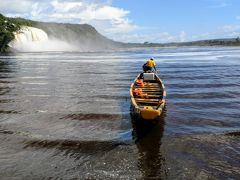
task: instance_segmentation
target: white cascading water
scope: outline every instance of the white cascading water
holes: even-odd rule
[[[14,32],[15,38],[15,39],[9,43],[9,46],[19,51],[30,51],[36,49],[36,46],[40,46],[44,44],[48,41],[48,37],[47,33],[40,29],[32,27],[22,26],[19,32],[15,33]]]
[[[69,51],[76,50],[75,48],[71,46],[67,43],[59,40],[49,40],[47,33],[41,29],[35,28],[34,27],[22,26],[20,30],[20,31],[15,33],[15,39],[9,43],[9,46],[13,49],[22,52],[32,52],[51,51]]]

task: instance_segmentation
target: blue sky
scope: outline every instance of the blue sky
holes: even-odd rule
[[[48,21],[76,23],[87,23],[92,25],[101,33],[106,36],[115,40],[127,42],[174,42],[172,41],[180,42],[204,39],[240,37],[240,0],[150,0],[75,0],[21,0],[21,4],[18,0],[1,0],[0,5],[0,12],[7,16],[28,18],[33,20]]]
[[[240,1],[238,0],[151,0],[153,1],[145,0],[140,0],[138,4],[136,0],[115,0],[113,2],[113,6],[121,7],[130,11],[128,18],[132,20],[132,22],[140,28],[136,32],[138,34],[142,33],[142,35],[152,34],[156,34],[161,32],[165,32],[167,36],[172,37],[173,40],[182,41],[203,39],[207,38],[211,38],[234,37],[240,35]]]

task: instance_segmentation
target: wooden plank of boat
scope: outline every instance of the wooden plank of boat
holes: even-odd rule
[[[162,95],[162,93],[160,92],[147,92],[147,95]]]
[[[139,88],[137,89],[142,89],[142,91],[153,91],[162,92],[162,89],[160,88]]]
[[[160,86],[160,84],[156,83],[157,84],[150,83],[152,84],[148,83],[143,83],[145,87],[146,86]]]
[[[158,105],[159,103],[159,101],[154,101],[156,102],[152,101],[141,101],[139,102],[137,101],[138,104],[153,104]]]
[[[144,108],[145,104],[140,104],[139,106],[140,108]],[[155,109],[159,106],[152,105],[151,107],[154,109]]]
[[[135,87],[140,88],[162,88],[159,86],[143,86],[135,85]]]
[[[148,92],[151,93],[162,93],[158,90],[143,90],[143,92],[148,93]]]
[[[161,88],[159,87],[142,87],[144,88],[140,88],[144,90],[144,89],[148,90],[146,89],[153,90],[161,90]]]
[[[149,89],[158,89],[156,88],[161,89],[161,87],[159,86],[151,87],[145,86],[143,87],[138,87],[136,88]]]
[[[135,88],[162,88],[159,86],[135,86]]]
[[[159,99],[163,96],[159,95],[149,95],[148,93],[147,98],[159,98]]]
[[[151,99],[139,98],[135,98],[136,101],[146,101],[155,102],[159,102],[160,99]]]
[[[152,86],[144,85],[146,86],[142,86],[142,88],[160,88],[159,84],[158,86],[154,86],[150,85]]]
[[[144,84],[160,84],[157,82],[151,82],[145,81]]]
[[[154,106],[152,105],[157,106],[159,105],[159,102],[155,101],[157,102],[149,101],[141,101],[136,103],[139,105],[143,105],[144,103],[146,107],[146,105],[149,106]]]
[[[155,91],[160,92],[162,90],[159,88],[155,89],[141,89],[144,91]]]
[[[142,86],[142,88],[161,88],[161,86]]]
[[[144,86],[159,86],[159,84],[157,83],[144,83]]]
[[[138,103],[138,106],[142,106],[143,108],[147,106],[149,107],[153,107],[151,108],[154,109],[153,106],[156,106],[157,108],[158,104],[158,103],[151,102],[147,103],[146,102],[145,102]],[[155,107],[155,109],[156,109],[156,108]]]
[[[148,87],[153,86],[151,87],[161,86],[158,84],[144,84],[145,87]]]
[[[144,85],[159,85],[159,83],[156,83],[144,82]]]

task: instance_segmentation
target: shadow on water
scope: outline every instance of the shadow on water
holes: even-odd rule
[[[123,118],[127,118],[129,116],[126,114],[127,115],[123,114],[108,114],[104,113],[106,114],[94,113],[80,113],[76,114],[77,113],[73,114],[69,114],[61,118],[61,119],[65,119],[80,120],[99,120],[97,121],[106,120],[119,120]]]
[[[231,136],[240,137],[240,131],[234,131],[236,132],[231,132],[225,133],[225,136]]]
[[[132,116],[133,138],[137,147],[138,151],[138,167],[141,172],[144,179],[146,178],[161,179],[164,175],[166,178],[167,174],[167,171],[165,167],[165,160],[161,153],[161,140],[163,136],[164,130],[165,121],[164,120],[166,114],[166,110],[164,110],[164,112],[161,117],[157,120],[152,122],[153,121],[145,121]]]
[[[57,139],[55,140],[34,140],[26,141],[24,142],[25,146],[24,148],[35,148],[39,149],[43,148],[47,149],[51,149],[55,150],[56,149],[60,150],[59,153],[64,152],[65,155],[74,157],[76,159],[80,158],[82,153],[87,154],[93,154],[107,152],[112,150],[119,146],[122,146],[129,145],[123,142],[113,141],[89,141],[71,140]]]

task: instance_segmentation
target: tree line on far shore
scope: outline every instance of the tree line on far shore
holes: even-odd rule
[[[148,47],[165,47],[178,46],[176,47],[183,46],[240,46],[240,38],[238,37],[236,38],[221,39],[203,40],[187,42],[181,42],[163,43],[157,43],[145,42],[141,45],[143,46]]]

